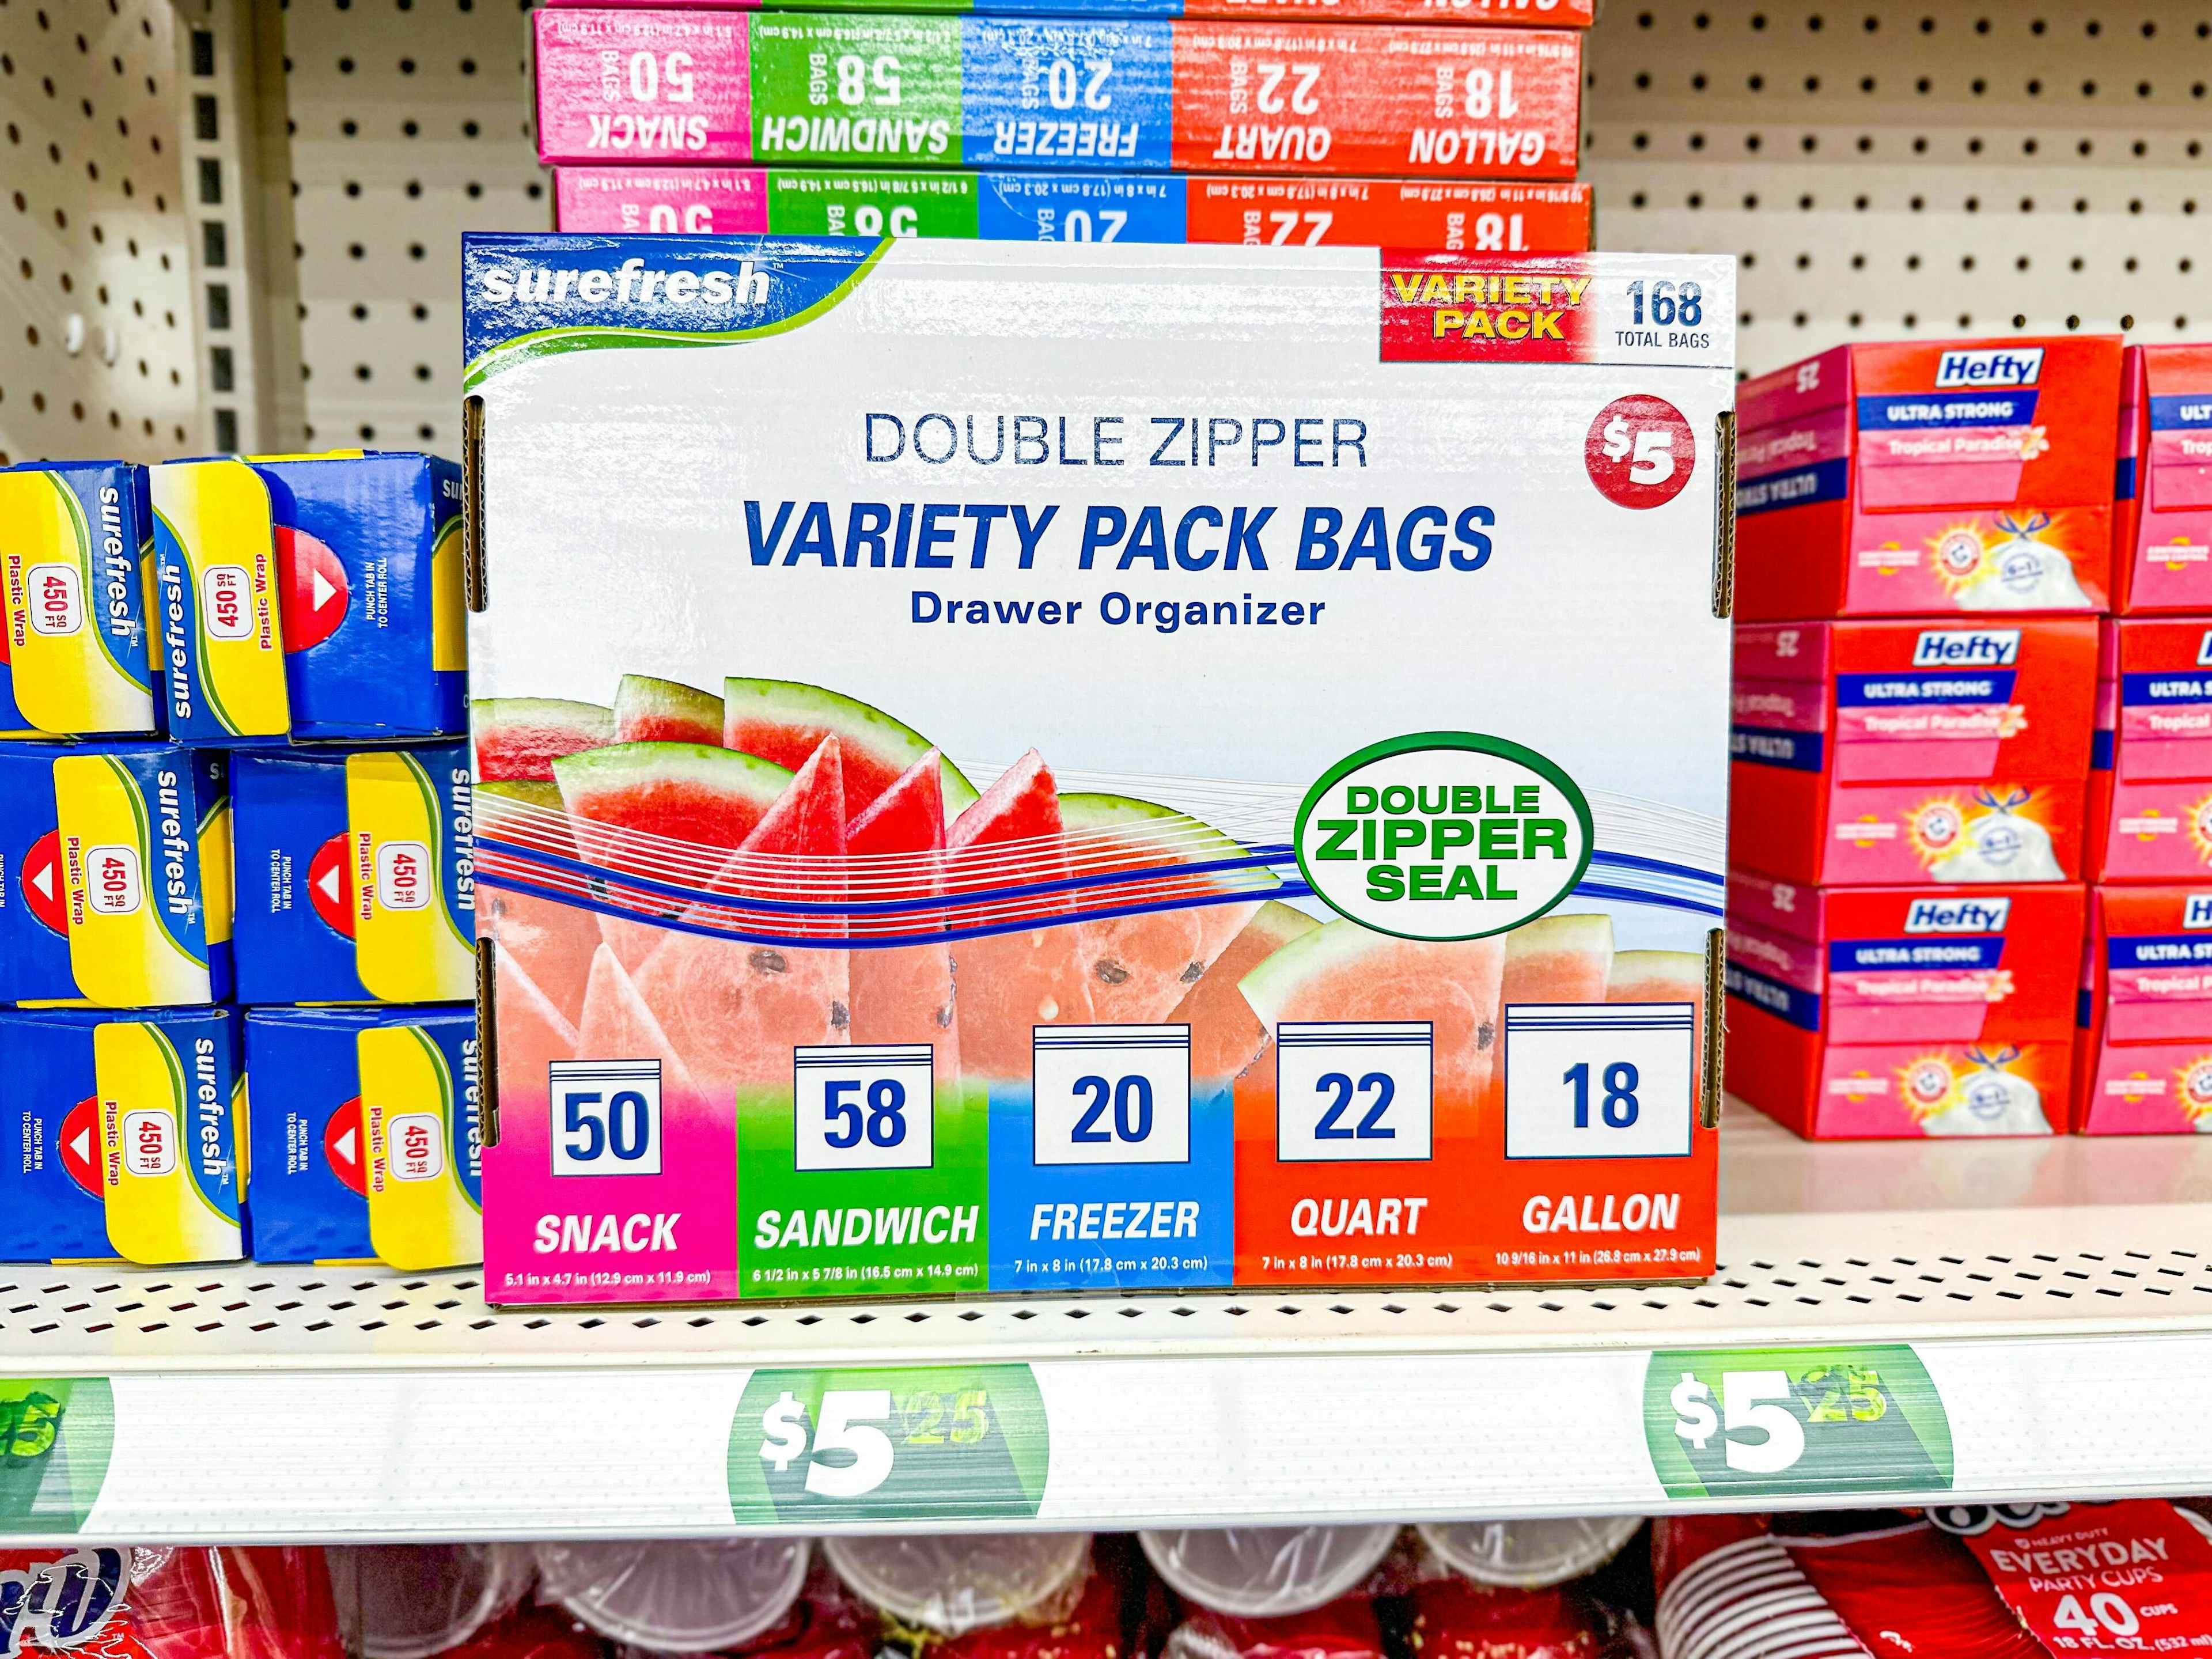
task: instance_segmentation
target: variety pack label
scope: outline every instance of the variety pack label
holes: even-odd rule
[[[2212,348],[2191,345],[2128,347],[2123,368],[2120,450],[2117,476],[2113,611],[2121,614],[2212,611]]]
[[[132,1017],[79,1010],[0,1011],[0,1044],[9,1058],[0,1082],[0,1261],[120,1258],[143,1265],[239,1260],[248,1252],[243,1203],[246,1171],[238,1017],[232,1010],[148,1011]]]
[[[2095,715],[2099,623],[2092,618],[2024,617],[1982,627],[1948,618],[1746,625],[1736,629],[1731,736],[1733,832],[1740,861],[1804,885],[2057,881],[2081,876],[2083,801]]]
[[[544,162],[1021,169],[1571,179],[1577,165],[1582,33],[1573,30],[1389,27],[1252,19],[1025,18],[547,9],[535,21],[539,155]]]
[[[998,246],[949,240],[471,237],[465,255],[470,387],[483,397],[489,608],[472,621],[478,915],[494,949],[499,1133],[485,1157],[487,1289],[502,1303],[1698,1277],[1711,1271],[1715,1193],[1708,986],[1719,973],[1727,623],[1715,610],[1717,446],[1731,397],[1732,268],[1723,259]],[[1252,348],[1290,328],[1307,344],[1294,356]]]
[[[143,575],[151,539],[145,468],[123,462],[0,467],[0,731],[13,736],[152,735],[161,729],[149,671]]]
[[[2171,882],[2198,879],[2212,868],[2212,618],[2127,617],[2104,623],[2099,686],[2100,701],[2088,821],[2091,870],[2103,881]]]
[[[1747,620],[2005,611],[2096,612],[2106,608],[2112,592],[2112,503],[2121,349],[2117,337],[2077,337],[1844,346],[1746,383],[1739,397],[1737,611]]]
[[[19,1003],[82,1001],[109,1008],[205,1004],[228,998],[232,985],[231,827],[228,756],[160,744],[94,743],[71,746],[0,743],[0,1000]]]
[[[2077,884],[1818,889],[1737,872],[1729,885],[1730,1089],[1804,1135],[1821,1138],[2045,1134],[2067,1128],[2066,1073],[2084,925],[2085,890]]]
[[[1115,0],[1103,5],[1091,0],[929,0],[918,3],[886,4],[884,0],[842,0],[839,4],[810,0],[805,6],[728,4],[726,0],[548,0],[554,5],[586,5],[603,9],[791,9],[869,13],[890,10],[1031,16],[1063,13],[1172,18],[1181,16],[1316,21],[1358,21],[1395,24],[1464,23],[1556,27],[1587,27],[1594,21],[1596,0]]]
[[[246,1003],[459,1000],[473,996],[475,975],[474,808],[467,747],[459,744],[334,755],[243,753],[236,758],[233,779],[239,896],[235,930],[238,997]]]
[[[2077,1128],[2087,1133],[2212,1133],[2212,889],[2182,886],[2105,887],[2094,890],[2081,1004]]]
[[[280,746],[294,740],[362,742],[455,734],[465,727],[465,643],[462,619],[459,470],[420,454],[354,453],[281,459],[216,459],[168,463],[150,471],[155,544],[151,595],[161,637],[155,656],[171,736],[184,743],[236,747]]]
[[[251,1010],[244,1018],[248,1070],[265,1079],[252,1117],[256,1257],[267,1262],[378,1260],[404,1271],[429,1271],[480,1261],[483,1093],[472,1007]]]
[[[1579,184],[1524,185],[1474,182],[966,171],[839,172],[832,169],[561,167],[556,179],[560,229],[629,234],[773,234],[945,237],[989,240],[1203,243],[1287,246],[1345,245],[1540,253],[1586,251],[1591,245],[1590,186]]]

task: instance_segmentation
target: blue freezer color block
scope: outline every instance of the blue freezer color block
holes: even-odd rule
[[[1188,180],[1180,177],[1107,174],[1057,174],[1050,173],[986,172],[977,177],[978,236],[983,240],[1111,241],[1179,245],[1186,240]]]
[[[1234,1268],[1233,1096],[1226,1085],[1193,1080],[1189,1159],[1182,1164],[1039,1165],[1035,1162],[1032,1096],[1027,1082],[990,1085],[990,1288],[993,1291],[1185,1288],[1228,1285]],[[1170,1237],[1108,1239],[1109,1230],[1127,1232],[1139,1214],[1147,1231],[1159,1224]],[[1054,1237],[1055,1224],[1064,1222],[1073,1237]],[[1188,1226],[1182,1237],[1171,1236],[1180,1218]]]
[[[1172,166],[1173,39],[1170,22],[1120,18],[969,18],[962,19],[962,161],[973,168],[1001,166],[1166,169]],[[1055,63],[1080,64],[1070,107],[1054,107],[1049,75]]]
[[[378,1025],[409,1023],[416,1010],[343,1010],[250,1009],[246,1017],[246,1049],[250,1085],[251,1188],[257,1259],[275,1263],[374,1260],[364,1183],[366,1167],[356,1053],[357,1033]]]
[[[103,1147],[94,1036],[96,1027],[111,1023],[146,1023],[163,1029],[183,1054],[213,1026],[221,1043],[220,1085],[226,1101],[238,1061],[236,1014],[228,1008],[124,1010],[0,1010],[0,1261],[33,1261],[112,1257],[116,1253],[108,1237],[102,1182]]]
[[[353,938],[338,925],[347,919],[347,782],[343,756],[242,752],[234,759],[234,829],[236,916],[234,933],[238,999],[247,1005],[370,1000],[356,970]]]

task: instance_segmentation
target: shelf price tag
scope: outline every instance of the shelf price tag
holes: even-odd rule
[[[114,1399],[106,1378],[0,1379],[0,1534],[70,1534],[82,1528],[105,1483],[114,1438]]]
[[[1951,1432],[1942,1402],[1916,1352],[1905,1344],[1845,1347],[1655,1352],[1647,1368],[1644,1403],[1644,1436],[1656,1474],[1671,1498],[1777,1498],[1850,1492],[1918,1492],[1949,1491],[1954,1474]]]
[[[733,1518],[739,1524],[905,1520],[1031,1519],[1038,1513],[1049,1460],[1049,1437],[1040,1392],[1027,1364],[843,1370],[763,1369],[751,1373],[736,1408],[728,1445],[727,1472]]]

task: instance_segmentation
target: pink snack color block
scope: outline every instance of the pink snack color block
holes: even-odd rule
[[[539,155],[542,161],[624,164],[738,162],[751,157],[749,25],[744,15],[723,12],[618,12],[540,10],[534,14]]]

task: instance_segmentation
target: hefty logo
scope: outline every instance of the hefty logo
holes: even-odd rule
[[[1918,899],[1912,901],[1904,923],[1906,933],[2002,933],[2005,929],[2008,916],[2010,898],[1991,899]]]
[[[0,1572],[0,1659],[11,1659],[29,1649],[58,1653],[87,1645],[100,1634],[122,1608],[130,1587],[131,1552],[123,1548],[76,1549],[53,1560]]]
[[[2028,386],[2037,384],[2045,355],[2043,347],[2033,348],[1947,350],[1941,355],[1935,386],[1937,390],[1981,387]]]
[[[1953,666],[1956,665],[2005,666],[2017,662],[2021,635],[2020,629],[1994,629],[1923,631],[1917,638],[1911,659],[1914,667]]]
[[[2199,930],[2212,929],[2212,894],[2191,894],[2186,896],[2183,925],[2185,930]]]
[[[2208,630],[2201,635],[2196,659],[2196,666],[2212,666],[2212,630]]]

